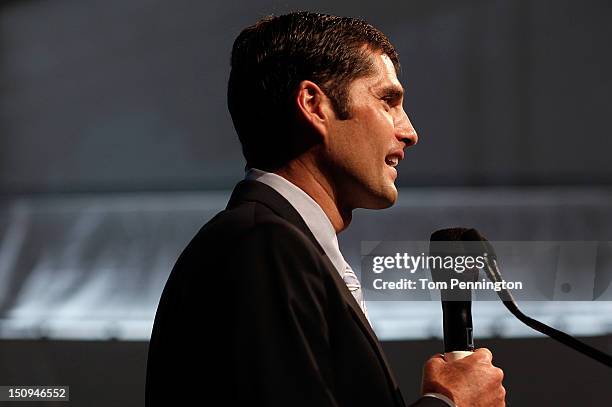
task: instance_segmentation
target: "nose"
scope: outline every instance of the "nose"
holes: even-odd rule
[[[401,113],[398,118],[395,125],[396,137],[399,141],[404,143],[406,148],[408,147],[416,145],[418,141],[418,135],[406,113],[402,107]]]

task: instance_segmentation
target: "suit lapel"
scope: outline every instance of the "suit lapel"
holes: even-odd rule
[[[243,202],[258,202],[268,207],[278,215],[296,226],[312,241],[326,261],[328,268],[345,302],[348,306],[356,321],[378,356],[380,362],[384,368],[388,379],[392,383],[393,391],[398,392],[398,387],[377,337],[362,311],[359,305],[340,276],[335,267],[308,227],[299,213],[284,197],[271,187],[261,182],[250,180],[243,180],[237,184],[227,205],[227,209],[231,209]]]
[[[391,385],[391,389],[397,399],[399,406],[405,405],[398,385],[388,362],[385,356],[379,341],[376,335],[358,303],[351,293],[343,280],[327,256],[325,256],[328,266],[332,271],[331,273],[338,289],[342,295],[351,313],[370,344],[375,351],[380,363],[383,367],[388,380]]]

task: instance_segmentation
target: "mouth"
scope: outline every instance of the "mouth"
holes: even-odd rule
[[[385,163],[389,166],[395,168],[404,157],[404,152],[401,150],[395,150],[388,154],[385,158]]]
[[[385,158],[385,161],[388,166],[395,167],[397,166],[399,162],[399,158],[394,156],[389,156]]]

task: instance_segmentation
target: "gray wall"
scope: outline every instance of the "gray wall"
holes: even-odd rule
[[[242,175],[243,161],[225,103],[231,44],[240,29],[263,15],[302,8],[365,18],[385,31],[397,46],[403,65],[402,79],[407,90],[405,106],[421,136],[419,145],[409,152],[400,172],[399,185],[468,185],[611,184],[612,166],[609,161],[609,129],[612,59],[607,42],[612,34],[612,4],[602,0],[575,1],[561,0],[399,1],[384,0],[363,4],[351,2],[295,1],[174,1],[144,0],[118,1],[10,1],[0,8],[0,192],[104,191],[229,188]]]

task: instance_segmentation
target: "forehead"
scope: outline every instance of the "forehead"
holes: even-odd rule
[[[373,90],[380,88],[386,88],[390,87],[402,89],[401,83],[397,77],[395,66],[389,56],[380,52],[372,52],[369,56],[373,69],[373,74],[360,78],[355,81],[356,82],[361,80],[363,85]]]

